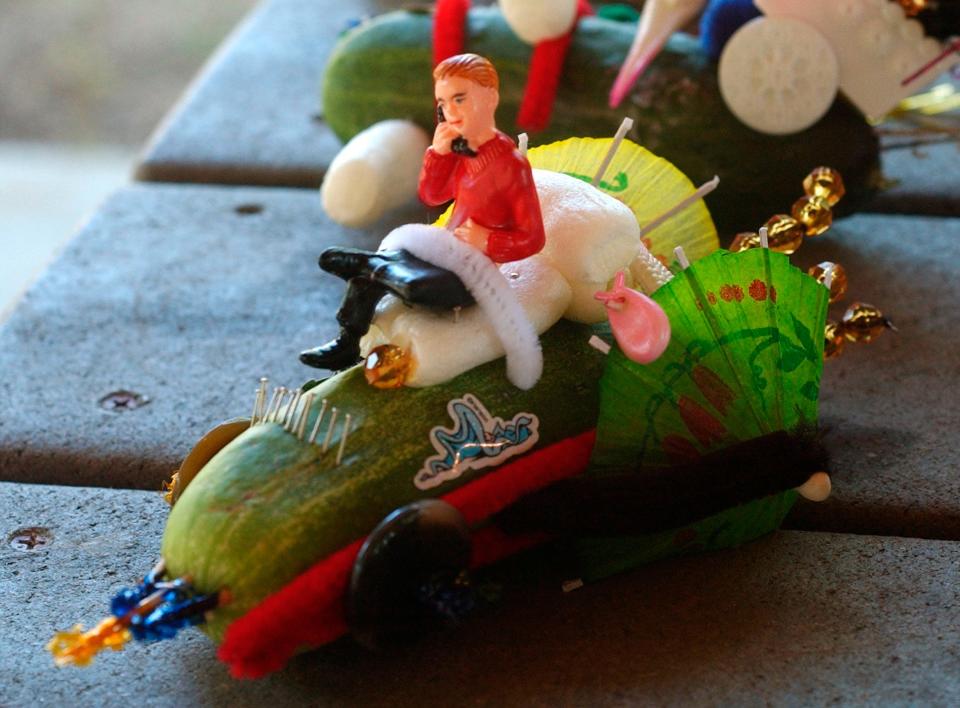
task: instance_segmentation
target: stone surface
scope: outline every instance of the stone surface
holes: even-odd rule
[[[319,88],[324,64],[339,33],[354,20],[401,6],[401,0],[355,0],[351,2],[300,0],[271,0],[260,5],[225,42],[155,132],[146,148],[136,176],[142,180],[319,187],[323,172],[341,145],[323,121]]]
[[[337,332],[333,314],[344,289],[341,282],[317,270],[315,257],[325,246],[348,243],[373,248],[389,227],[351,233],[327,221],[314,194],[299,190],[141,185],[122,191],[105,206],[23,301],[0,331],[0,370],[18,372],[0,382],[0,396],[17,415],[0,417],[0,480],[157,489],[206,430],[225,419],[248,414],[260,375],[284,385],[298,384],[321,373],[298,363],[297,352],[327,340]],[[960,539],[960,454],[954,441],[960,421],[955,402],[960,399],[960,313],[954,304],[960,299],[960,220],[862,215],[839,222],[830,233],[804,244],[795,259],[803,265],[833,259],[847,267],[851,283],[847,303],[857,298],[878,306],[899,326],[870,345],[850,346],[843,358],[826,362],[821,413],[833,459],[834,494],[825,504],[800,504],[788,523],[806,529]],[[119,412],[103,411],[97,401],[115,390],[129,390],[151,398],[146,406]],[[393,223],[426,220],[425,210],[392,214]]]
[[[297,385],[319,373],[298,363],[298,351],[322,343],[337,333],[333,314],[343,293],[343,283],[318,271],[317,256],[328,245],[350,243],[374,248],[386,231],[347,232],[325,220],[316,193],[295,190],[210,188],[155,185],[130,187],[111,198],[21,301],[0,330],[0,371],[9,372],[0,382],[0,398],[14,415],[0,416],[0,480],[157,489],[205,430],[225,419],[249,414],[260,375],[278,384]],[[124,389],[149,397],[149,404],[132,410],[106,411],[97,404],[103,396]],[[400,221],[425,220],[426,209],[393,216]]]
[[[156,560],[166,507],[156,494],[129,491],[0,484],[0,518],[5,542],[0,551],[0,624],[2,628],[0,701],[4,706],[63,705],[393,705],[459,704],[494,705],[869,705],[950,705],[960,702],[960,543],[785,531],[736,550],[658,563],[564,595],[559,589],[559,575],[543,557],[521,557],[491,572],[490,579],[503,585],[502,602],[449,634],[431,636],[401,651],[370,655],[344,642],[297,658],[285,670],[258,681],[234,681],[216,659],[214,647],[197,630],[188,630],[175,640],[149,645],[131,644],[120,653],[102,654],[89,668],[56,668],[42,646],[53,632],[81,621],[86,627],[104,617],[111,596],[121,587],[135,584]],[[6,541],[16,528],[46,526],[53,541],[31,552],[14,550]]]
[[[938,144],[914,147],[893,147],[893,143],[888,143],[882,154],[883,177],[890,182],[864,209],[868,211],[903,214],[920,214],[950,216],[960,216],[960,141],[955,140]]]
[[[847,345],[844,356],[826,362],[821,393],[821,421],[827,431],[826,441],[831,452],[834,494],[822,504],[801,503],[788,522],[799,527],[823,530],[960,539],[960,452],[956,441],[960,423],[960,309],[960,219],[860,216],[838,222],[828,234],[808,241],[794,258],[804,266],[826,260],[842,263],[850,279],[847,299],[831,308],[831,317],[839,319],[848,305],[858,300],[878,306],[895,324],[899,332],[886,332],[871,344]]]

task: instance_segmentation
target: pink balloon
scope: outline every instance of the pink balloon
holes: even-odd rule
[[[595,298],[605,303],[612,330],[619,346],[626,356],[637,363],[647,364],[657,359],[664,351],[669,344],[671,332],[669,320],[662,308],[649,297],[624,285],[625,279],[623,271],[617,274],[611,291],[602,291],[595,294]]]

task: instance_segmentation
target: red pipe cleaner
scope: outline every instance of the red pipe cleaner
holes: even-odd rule
[[[218,651],[218,657],[230,666],[231,674],[238,678],[256,678],[280,669],[295,652],[304,645],[317,646],[334,640],[348,631],[343,603],[354,563],[364,539],[359,539],[318,562],[231,624]],[[476,524],[521,498],[552,483],[581,473],[586,467],[595,442],[595,429],[573,436],[509,463],[471,483],[441,497],[462,512],[469,523]],[[489,525],[474,533],[472,567],[479,567],[538,544],[548,537],[542,534],[510,536]]]

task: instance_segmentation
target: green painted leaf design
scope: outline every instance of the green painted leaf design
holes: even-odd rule
[[[614,178],[612,183],[605,180],[601,180],[598,186],[605,191],[614,193],[625,191],[629,185],[629,180],[628,175],[624,172],[619,172]],[[567,175],[591,184],[593,180],[592,176],[580,174],[572,172],[563,172]]]
[[[808,327],[802,322],[795,315],[791,313],[794,331],[807,357],[815,361],[818,357],[818,350],[815,344],[810,331]]]

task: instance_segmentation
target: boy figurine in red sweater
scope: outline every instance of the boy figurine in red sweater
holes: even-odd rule
[[[419,182],[420,201],[434,207],[455,198],[455,207],[447,226],[461,240],[484,252],[496,263],[519,260],[539,252],[544,247],[544,233],[539,203],[529,163],[517,150],[510,138],[495,128],[495,112],[499,99],[499,80],[495,69],[487,59],[474,54],[460,54],[441,62],[434,71],[438,121],[432,145],[426,152]]]
[[[499,98],[499,79],[491,62],[475,54],[460,54],[439,63],[434,71],[438,123],[432,146],[427,149],[419,182],[419,198],[432,207],[456,199],[455,207],[445,227],[458,239],[485,253],[495,264],[523,259],[540,251],[545,243],[543,222],[531,169],[510,138],[495,128],[495,113]],[[368,329],[380,298],[391,292],[410,304],[449,309],[472,304],[474,299],[457,274],[415,256],[406,249],[370,251],[337,247],[328,249],[320,257],[320,269],[345,279],[349,286],[336,316],[341,329],[337,338],[326,344],[300,353],[301,362],[310,366],[340,371],[356,363],[360,357],[359,341]]]

